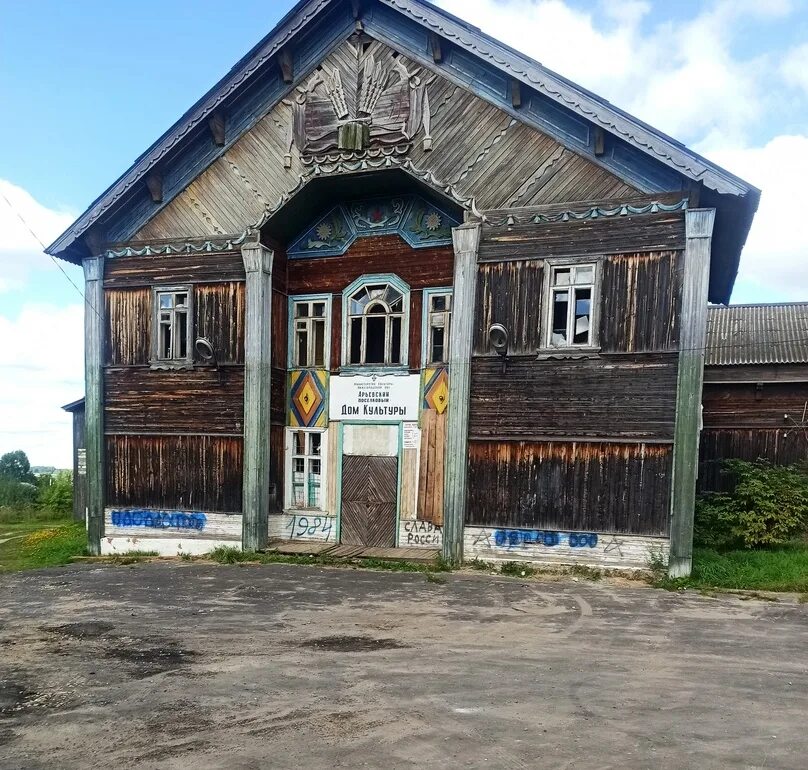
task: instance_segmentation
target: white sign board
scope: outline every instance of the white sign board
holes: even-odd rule
[[[417,421],[419,415],[420,383],[420,375],[373,375],[343,375],[330,377],[329,390],[329,419],[334,421],[347,420],[376,421]]]
[[[405,422],[403,426],[403,449],[418,449],[420,441],[420,431],[416,422]]]

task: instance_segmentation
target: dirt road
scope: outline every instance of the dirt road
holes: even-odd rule
[[[620,587],[603,583],[521,581],[484,575],[448,575],[445,584],[428,583],[423,575],[289,566],[227,566],[162,562],[121,567],[87,565],[0,577],[0,768],[386,768],[804,768],[808,751],[808,606]]]

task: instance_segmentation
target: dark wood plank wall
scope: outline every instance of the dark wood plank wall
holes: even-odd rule
[[[518,216],[518,224],[503,226],[492,224],[501,221],[492,213],[485,213],[492,221],[491,225],[484,225],[479,254],[480,261],[498,261],[528,257],[589,256],[600,254],[623,254],[641,251],[680,250],[684,244],[684,217],[681,211],[666,213],[605,217],[536,224],[529,220],[530,209],[523,214],[515,209],[510,212]]]
[[[73,457],[73,518],[77,521],[85,522],[88,496],[86,468],[86,454],[82,464],[82,473],[80,473],[79,452],[86,453],[85,427],[85,410],[83,406],[72,411]]]
[[[240,249],[229,252],[212,252],[186,253],[166,255],[147,255],[128,257],[118,257],[106,260],[104,287],[168,285],[174,283],[218,282],[233,280],[244,280],[245,275]]]
[[[105,429],[107,433],[218,433],[241,434],[243,427],[243,398],[244,376],[243,367],[223,367],[218,372],[211,367],[175,370],[151,370],[147,367],[109,367],[105,373]]]
[[[289,259],[289,295],[326,292],[338,294],[351,282],[365,274],[394,273],[413,289],[451,285],[453,278],[453,247],[448,246],[413,249],[398,235],[359,237],[342,256],[311,259]]]
[[[107,505],[112,506],[133,506],[151,508],[229,512],[241,512],[242,458],[243,443],[241,437],[221,436],[193,436],[177,435],[143,436],[109,435],[106,440]]]
[[[107,261],[105,278],[107,319],[105,382],[105,424],[108,452],[107,498],[110,505],[240,512],[243,412],[245,292],[240,251],[223,254],[185,254],[155,257],[114,258]],[[188,284],[193,286],[194,337],[209,338],[217,355],[218,369],[195,359],[193,368],[181,369],[151,368],[153,324],[153,286]]]
[[[600,438],[672,441],[675,416],[675,395],[677,371],[677,357],[663,353],[580,360],[541,360],[517,358],[510,361],[504,374],[499,360],[488,357],[474,360],[472,366],[469,431],[471,439],[486,438]]]
[[[722,460],[731,458],[747,460],[765,459],[777,465],[788,465],[808,462],[808,429],[800,427],[808,400],[808,365],[802,370],[803,382],[764,381],[770,375],[763,366],[756,372],[739,371],[741,378],[756,374],[762,382],[738,382],[706,383],[703,392],[703,430],[700,443],[699,474],[698,484],[701,491],[728,491],[735,485],[732,478],[721,471]],[[720,367],[729,371],[737,367]]]
[[[476,303],[470,408],[470,448],[467,523],[660,535],[667,534],[671,455],[675,414],[681,278],[680,273],[684,235],[683,212],[554,223],[483,227]],[[599,262],[600,280],[597,352],[590,354],[560,355],[541,350],[546,311],[542,304],[545,257],[570,256]],[[503,323],[510,332],[509,359],[503,375],[501,359],[488,348],[487,331],[491,323]],[[516,222],[524,222],[531,212],[515,211]],[[502,212],[486,212],[494,223]]]
[[[469,448],[469,488],[467,524],[493,526],[653,535],[667,534],[672,448],[668,445],[595,443],[472,441]]]
[[[731,476],[722,470],[722,461],[726,459],[737,459],[749,461],[764,459],[776,465],[791,465],[805,463],[808,458],[808,440],[804,431],[784,428],[705,428],[700,436],[698,488],[700,492],[725,492],[734,488],[735,483]]]

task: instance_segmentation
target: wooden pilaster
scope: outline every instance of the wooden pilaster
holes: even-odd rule
[[[715,209],[691,209],[686,212],[686,242],[684,256],[680,343],[673,456],[669,574],[672,578],[690,575],[692,562],[693,529],[700,429],[706,331],[711,244],[715,213]]]
[[[259,243],[249,243],[241,247],[246,276],[245,367],[244,402],[244,438],[242,547],[249,552],[266,548],[268,536],[270,415],[271,346],[271,301],[273,252]]]
[[[85,421],[87,492],[87,522],[88,550],[91,555],[100,555],[101,541],[103,530],[105,495],[103,389],[104,310],[105,309],[103,282],[104,256],[96,256],[83,259],[85,282]]]
[[[477,256],[480,237],[480,223],[468,222],[452,229],[454,251],[454,282],[449,351],[449,396],[445,462],[443,542],[443,558],[452,563],[461,563],[463,558],[463,537],[466,503],[468,451],[468,428],[471,354],[477,268]]]

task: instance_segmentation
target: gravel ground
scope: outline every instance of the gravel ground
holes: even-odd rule
[[[427,582],[424,575],[279,565],[260,566],[157,562],[127,566],[87,564],[0,577],[0,767],[5,768],[454,768],[805,768],[808,750],[808,605],[667,592],[610,582],[516,580],[476,574],[450,574],[444,583]]]

